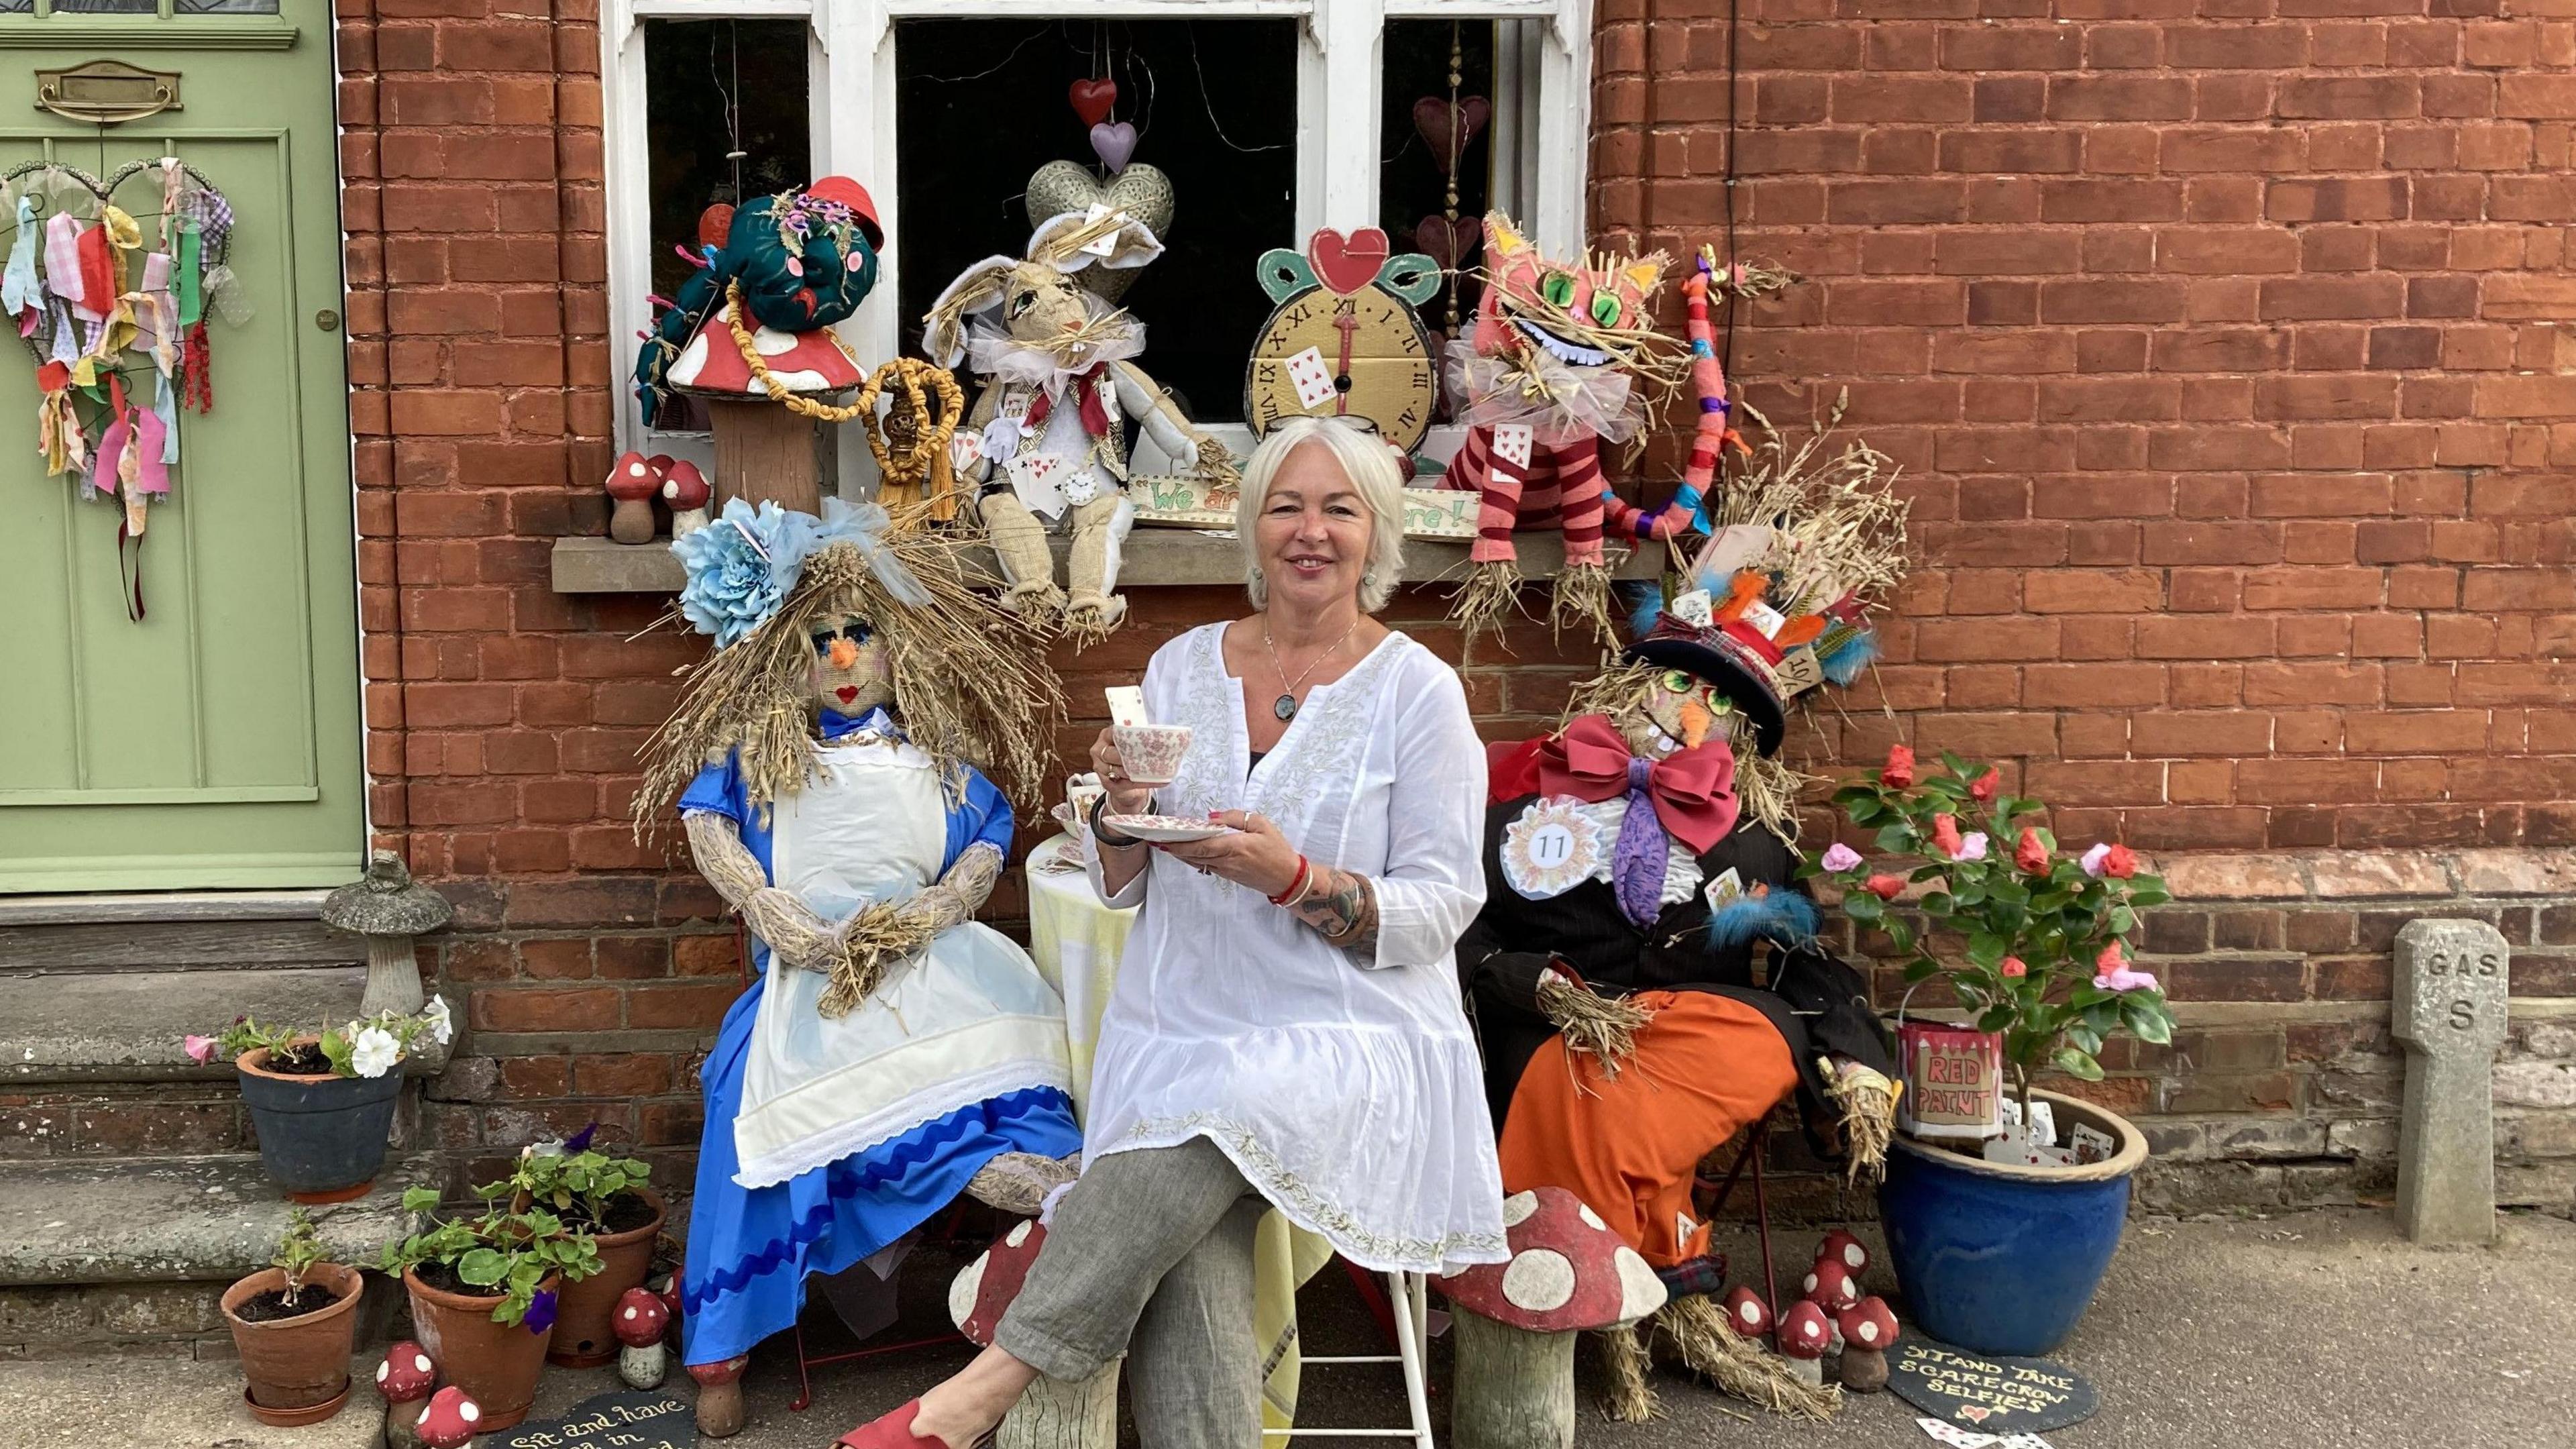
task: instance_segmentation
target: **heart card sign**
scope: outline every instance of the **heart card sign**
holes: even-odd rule
[[[688,1401],[668,1392],[660,1390],[601,1394],[579,1402],[563,1418],[549,1422],[527,1422],[508,1432],[483,1436],[477,1442],[489,1449],[696,1449],[698,1437],[694,1411]]]
[[[2099,1410],[2099,1392],[2087,1379],[2050,1360],[1972,1354],[1918,1336],[1900,1341],[1888,1358],[1888,1388],[1907,1402],[1951,1423],[1989,1434],[2035,1433],[2086,1420]]]

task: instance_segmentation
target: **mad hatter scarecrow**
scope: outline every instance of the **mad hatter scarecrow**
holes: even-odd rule
[[[1849,478],[1814,480],[1815,450],[1786,455],[1800,459],[1806,479],[1745,488],[1714,538],[1686,594],[1639,611],[1648,625],[1615,665],[1578,687],[1566,726],[1544,739],[1492,746],[1486,905],[1457,948],[1463,982],[1479,1026],[1507,1193],[1554,1187],[1572,1191],[1651,1264],[1675,1294],[1655,1323],[1724,1388],[1785,1411],[1824,1415],[1835,1402],[1752,1349],[1706,1295],[1724,1285],[1691,1194],[1699,1162],[1792,1097],[1818,1149],[1867,1172],[1883,1153],[1894,1109],[1893,1066],[1862,976],[1817,943],[1815,908],[1798,882],[1792,808],[1799,777],[1777,759],[1791,696],[1823,678],[1820,643],[1846,663],[1865,658],[1866,609],[1894,580],[1903,505]],[[1630,1415],[1648,1412],[1642,1376],[1628,1375],[1619,1402]],[[1613,1357],[1634,1371],[1643,1354]]]
[[[1028,618],[1061,621],[1080,640],[1103,638],[1124,618],[1125,600],[1116,591],[1121,546],[1135,516],[1124,489],[1129,473],[1128,418],[1135,418],[1166,454],[1222,489],[1237,477],[1225,448],[1191,422],[1133,360],[1144,351],[1144,326],[1079,283],[1085,270],[1139,268],[1161,254],[1161,244],[1144,223],[1125,213],[1098,207],[1053,217],[1037,227],[1023,259],[992,256],[967,269],[944,290],[925,319],[924,352],[943,367],[966,366],[983,386],[952,446],[957,477],[983,487],[978,511],[1009,584],[1006,602]],[[1046,535],[1052,530],[1073,536],[1065,587],[1058,586]]]
[[[1079,1149],[1060,1000],[1016,944],[971,918],[1001,872],[1015,818],[1005,795],[974,761],[1033,796],[1060,695],[1019,625],[969,586],[946,535],[894,531],[883,508],[827,500],[821,518],[734,500],[715,523],[674,544],[689,572],[679,609],[718,646],[689,676],[679,708],[651,741],[638,819],[677,807],[700,871],[749,923],[760,977],[730,1010],[702,1070],[706,1118],[682,1292],[686,1362],[717,1397],[739,1396],[735,1363],[758,1340],[795,1322],[806,1276],[840,1272],[894,1243],[964,1191],[1025,1212],[1070,1169],[1055,1162]]]

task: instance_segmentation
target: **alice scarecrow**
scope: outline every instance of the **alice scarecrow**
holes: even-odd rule
[[[1078,1151],[1061,1002],[1017,944],[971,918],[1002,871],[1015,820],[1004,794],[973,761],[1033,796],[1060,696],[1021,627],[965,584],[952,539],[925,531],[896,531],[883,508],[832,500],[821,518],[733,500],[717,521],[674,544],[689,573],[679,608],[718,647],[689,675],[679,707],[650,743],[638,820],[677,807],[699,870],[748,922],[760,977],[730,1010],[702,1070],[706,1121],[682,1285],[686,1361],[719,1403],[701,1397],[701,1423],[739,1425],[739,1361],[756,1341],[795,1322],[807,1275],[839,1273],[895,1243],[964,1191],[1024,1213],[1072,1169],[1058,1160]]]
[[[1792,695],[1827,678],[1819,652],[1856,669],[1867,657],[1865,613],[1895,581],[1903,507],[1874,484],[1873,454],[1856,449],[1807,482],[1753,483],[1725,511],[1752,520],[1721,525],[1683,595],[1640,609],[1641,634],[1619,661],[1576,689],[1567,724],[1545,738],[1490,746],[1485,905],[1456,953],[1480,1036],[1507,1194],[1551,1186],[1572,1192],[1652,1265],[1674,1295],[1653,1323],[1721,1387],[1784,1411],[1825,1415],[1834,1403],[1731,1334],[1710,1296],[1725,1285],[1692,1193],[1699,1162],[1793,1097],[1814,1146],[1855,1176],[1879,1170],[1894,1117],[1893,1063],[1862,976],[1817,942],[1817,911],[1799,880],[1793,808],[1801,777],[1776,759]],[[1638,1352],[1621,1353],[1624,1417],[1648,1411]],[[1775,444],[1756,457],[1806,472],[1817,450],[1785,455]]]
[[[1146,345],[1144,324],[1080,284],[1086,270],[1129,271],[1161,255],[1162,245],[1146,224],[1125,213],[1099,208],[1052,217],[1037,227],[1023,259],[992,256],[967,269],[944,290],[925,319],[923,350],[939,366],[969,370],[982,389],[951,445],[955,476],[982,489],[978,512],[1005,575],[1009,607],[1034,621],[1058,619],[1079,641],[1102,638],[1122,621],[1126,605],[1116,592],[1121,548],[1135,515],[1124,489],[1129,475],[1129,418],[1136,420],[1164,453],[1225,492],[1238,475],[1223,445],[1195,426],[1135,361]],[[1065,584],[1058,586],[1048,533],[1072,535]]]

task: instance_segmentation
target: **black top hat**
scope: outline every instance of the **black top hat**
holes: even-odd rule
[[[1660,613],[1654,628],[1627,648],[1625,657],[1664,667],[1684,670],[1716,686],[1755,726],[1758,752],[1766,758],[1775,754],[1785,733],[1785,707],[1775,674],[1783,652],[1755,628],[1741,621],[1724,621],[1698,627],[1669,612]]]

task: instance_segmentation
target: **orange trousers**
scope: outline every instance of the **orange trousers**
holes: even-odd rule
[[[1506,1194],[1552,1185],[1571,1191],[1656,1267],[1668,1267],[1707,1253],[1709,1226],[1695,1221],[1691,1193],[1699,1162],[1794,1091],[1799,1078],[1786,1041],[1763,1013],[1737,1000],[1701,992],[1643,992],[1627,998],[1654,1014],[1636,1038],[1636,1053],[1615,1078],[1604,1075],[1597,1057],[1566,1052],[1561,1037],[1549,1040],[1532,1056],[1516,1088],[1498,1145]]]

